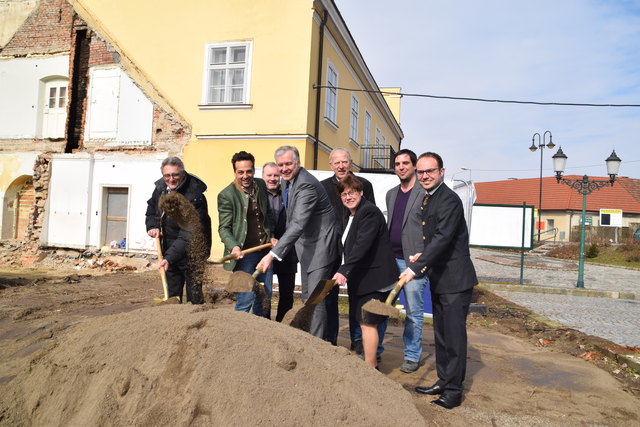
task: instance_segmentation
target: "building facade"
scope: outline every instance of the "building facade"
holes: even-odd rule
[[[277,0],[270,2],[231,0],[179,4],[166,0],[157,0],[149,14],[149,3],[120,0],[30,0],[19,10],[0,10],[15,21],[24,20],[0,49],[0,82],[11,94],[0,101],[3,124],[0,128],[0,196],[3,200],[2,238],[29,239],[48,246],[99,247],[114,241],[126,240],[126,250],[144,250],[150,246],[143,225],[144,204],[159,173],[159,161],[169,154],[182,156],[188,171],[199,176],[208,184],[211,215],[217,228],[215,194],[232,180],[231,156],[242,149],[255,154],[257,166],[272,160],[276,147],[289,144],[298,147],[305,168],[328,170],[328,154],[335,146],[349,149],[357,169],[390,169],[390,155],[400,148],[399,104],[398,87],[383,96],[332,0]],[[25,229],[24,214],[30,196],[34,206]]]

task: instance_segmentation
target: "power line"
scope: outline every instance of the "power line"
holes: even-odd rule
[[[519,104],[550,106],[566,106],[589,107],[640,107],[640,104],[607,104],[585,103],[548,102],[528,101],[508,100],[490,99],[465,97],[442,96],[438,95],[420,94],[400,92],[393,92],[377,90],[356,89],[322,85],[317,85],[313,84],[313,89],[329,88],[337,90],[357,92],[377,93],[384,95],[394,95],[404,97],[418,97],[440,99],[470,101],[494,103]]]

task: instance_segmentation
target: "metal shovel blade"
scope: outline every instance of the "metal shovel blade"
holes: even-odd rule
[[[399,310],[392,306],[384,303],[378,300],[371,300],[362,306],[362,310],[366,311],[370,313],[375,314],[397,318],[400,314]]]
[[[307,332],[310,330],[312,318],[316,307],[331,291],[336,284],[336,280],[330,279],[332,280],[320,280],[309,297],[305,302],[304,305],[297,306],[288,311],[283,318],[281,323],[282,323]]]
[[[317,304],[321,302],[331,291],[336,284],[336,281],[332,279],[328,280],[320,280],[305,303],[305,305],[312,304]]]
[[[229,292],[251,292],[257,280],[251,274],[241,271],[234,271],[231,276],[230,279],[225,288]]]

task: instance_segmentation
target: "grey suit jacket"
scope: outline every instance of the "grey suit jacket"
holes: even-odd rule
[[[300,167],[298,175],[291,180],[288,199],[286,230],[272,250],[280,259],[284,258],[294,247],[303,271],[310,272],[327,266],[337,261],[340,251],[340,242],[333,209],[325,190],[318,180],[305,169]],[[282,185],[283,195],[285,190],[285,181]]]
[[[409,264],[409,257],[423,250],[424,246],[421,203],[426,192],[422,187],[416,179],[416,181],[411,191],[404,215],[402,226],[402,236],[401,234],[403,253],[405,262]],[[393,216],[393,212],[397,195],[400,190],[400,184],[387,192],[386,196],[387,216],[387,226],[390,227]]]

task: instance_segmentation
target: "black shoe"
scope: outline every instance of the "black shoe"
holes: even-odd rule
[[[444,388],[438,384],[434,384],[434,385],[429,387],[423,386],[421,386],[415,387],[415,391],[418,393],[429,395],[438,395],[443,393],[444,392]]]
[[[355,340],[357,341],[352,341],[351,344],[350,349],[358,354],[363,354],[364,352],[363,348],[363,344],[361,340]]]
[[[451,409],[455,407],[460,406],[462,398],[461,394],[444,393],[437,399],[432,401],[431,403],[438,405],[447,409]]]

